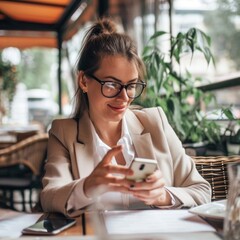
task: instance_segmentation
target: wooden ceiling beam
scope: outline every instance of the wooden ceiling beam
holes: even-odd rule
[[[73,0],[66,8],[60,19],[56,24],[56,29],[58,32],[62,32],[63,34],[64,30],[65,32],[66,26],[69,20],[74,13],[78,8],[83,1],[84,0]]]
[[[53,7],[64,8],[68,5],[56,3],[39,2],[35,2],[30,0],[1,0],[1,2],[12,2],[20,4],[26,4],[35,5],[42,6]]]
[[[23,21],[18,21],[10,19],[5,19],[0,21],[0,29],[3,30],[11,30],[28,31],[56,31],[56,27],[55,24],[36,23],[27,22]]]

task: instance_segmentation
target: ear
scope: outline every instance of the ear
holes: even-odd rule
[[[79,71],[78,74],[78,84],[80,88],[81,88],[83,92],[87,92],[88,89],[87,84],[87,80],[85,75],[83,71]]]

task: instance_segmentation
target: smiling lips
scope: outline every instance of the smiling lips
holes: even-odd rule
[[[116,106],[108,105],[111,109],[118,112],[122,112],[125,111],[126,107],[127,106]]]

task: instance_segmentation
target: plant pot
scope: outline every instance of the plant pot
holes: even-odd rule
[[[183,146],[185,149],[187,155],[192,156],[205,156],[206,154],[207,149],[208,141],[202,141],[204,142],[192,143],[184,143]]]
[[[240,155],[240,143],[237,143],[227,142],[227,147],[228,155]]]
[[[234,134],[232,133],[227,139],[227,147],[228,155],[239,155],[240,153],[240,129],[239,129],[236,134]]]

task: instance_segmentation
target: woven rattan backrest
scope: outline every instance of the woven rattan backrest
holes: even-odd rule
[[[193,160],[195,161],[196,167],[200,174],[211,184],[212,190],[212,201],[221,200],[221,199],[225,199],[227,198],[229,182],[228,179],[228,174],[227,165],[231,163],[240,162],[240,156],[224,156],[202,157],[200,156],[196,157],[194,155]]]
[[[44,133],[45,134],[38,134],[30,137],[22,141],[11,146],[0,150],[0,167],[4,167],[13,165],[18,164],[23,164],[27,166],[32,170],[34,174],[38,175],[40,174],[42,169],[43,163],[46,157],[48,138],[48,134]]]

